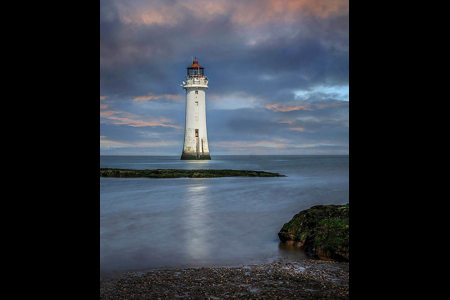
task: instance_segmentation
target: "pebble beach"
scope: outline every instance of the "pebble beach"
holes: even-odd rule
[[[103,276],[100,281],[100,299],[349,299],[349,262],[326,261],[310,259],[306,259],[295,262],[280,260],[264,264],[235,266],[231,267],[212,267],[155,269],[143,272],[129,272],[116,276]]]

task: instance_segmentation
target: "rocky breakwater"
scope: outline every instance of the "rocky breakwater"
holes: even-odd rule
[[[297,214],[287,223],[282,228],[278,234],[281,242],[294,245],[300,247],[310,256],[324,260],[349,261],[349,204],[345,205],[320,205],[314,206]]]
[[[262,171],[242,170],[231,170],[227,169],[223,170],[211,169],[196,169],[192,170],[186,169],[148,169],[142,170],[107,168],[100,168],[100,177],[108,177],[131,178],[143,177],[152,178],[179,178],[183,177],[194,178],[204,178],[227,177],[285,177],[287,176],[276,173]]]

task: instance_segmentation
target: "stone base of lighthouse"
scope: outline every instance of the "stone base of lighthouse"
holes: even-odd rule
[[[181,158],[181,160],[211,160],[210,154],[208,153],[198,154],[194,152],[188,153],[190,152],[183,152]]]

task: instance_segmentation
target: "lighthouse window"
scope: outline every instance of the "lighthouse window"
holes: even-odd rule
[[[190,76],[200,76],[198,75],[203,76],[204,74],[204,69],[202,68],[188,68],[187,70],[187,74]]]
[[[198,137],[198,129],[195,129],[195,137]]]

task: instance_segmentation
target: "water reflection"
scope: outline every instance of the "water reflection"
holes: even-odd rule
[[[183,163],[188,165],[191,164],[202,164],[206,166],[210,164],[213,161],[209,160],[186,160],[181,162],[183,162]]]
[[[283,225],[301,210],[320,204],[343,204],[348,202],[348,157],[298,157],[294,156],[264,157],[233,156],[215,158],[210,161],[183,161],[176,157],[101,157],[101,167],[142,169],[149,168],[222,169],[244,169],[277,172],[288,176],[280,178],[173,178],[163,179],[135,178],[100,178],[100,269],[105,272],[116,270],[129,270],[178,266],[193,266],[232,265],[264,262],[279,257],[296,260],[306,256],[300,249],[278,244],[279,240],[277,234]]]
[[[208,199],[208,187],[200,182],[198,183],[194,183],[187,187],[186,196],[186,207],[184,216],[186,233],[185,232],[186,248],[186,253],[191,260],[200,261],[208,257],[209,253],[208,241],[207,240],[209,229],[207,222],[207,217],[209,214],[207,199]]]

